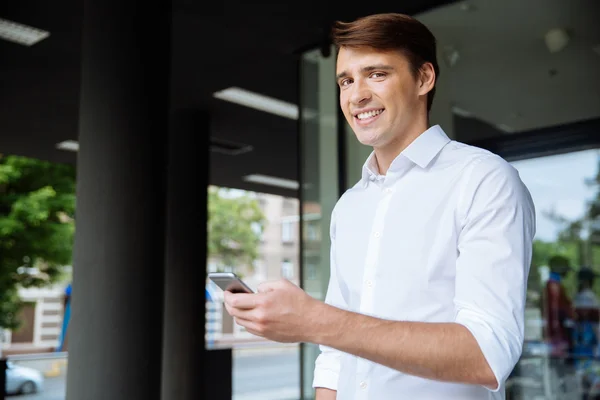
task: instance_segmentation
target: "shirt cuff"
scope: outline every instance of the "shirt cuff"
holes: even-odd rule
[[[327,360],[324,359],[323,355],[320,355],[316,361],[316,367],[314,371],[313,388],[319,388],[319,387],[337,391],[338,385],[339,375],[339,371],[333,368],[332,369],[333,365],[326,365],[329,363],[334,363],[338,364],[339,360],[336,359],[332,360],[331,359]]]
[[[324,388],[332,390],[337,391],[339,375],[333,371],[329,370],[320,370],[315,372],[313,382],[313,388]]]
[[[505,382],[519,359],[521,352],[521,342],[518,337],[506,330],[491,325],[477,312],[471,310],[461,309],[456,316],[455,322],[464,326],[469,330],[476,340],[482,352],[494,375],[498,384],[495,388],[485,387],[492,392],[497,392],[503,387]]]

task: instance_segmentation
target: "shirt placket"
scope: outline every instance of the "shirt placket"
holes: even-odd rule
[[[381,242],[383,237],[385,216],[388,211],[393,191],[384,181],[377,184],[381,190],[380,198],[377,205],[368,243],[362,283],[362,292],[359,310],[362,314],[372,315],[376,309],[374,299],[375,288],[377,283],[376,274],[380,254]],[[369,375],[371,363],[367,360],[358,358],[357,363],[357,374],[356,378],[357,392],[356,400],[365,400],[369,398],[369,388],[371,384],[371,380]]]

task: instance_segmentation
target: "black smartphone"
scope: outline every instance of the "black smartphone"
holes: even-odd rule
[[[209,273],[208,276],[212,281],[224,291],[228,291],[234,293],[253,293],[255,292],[234,273],[228,272],[222,273]]]

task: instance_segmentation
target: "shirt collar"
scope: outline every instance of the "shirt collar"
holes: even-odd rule
[[[370,180],[368,179],[374,180],[380,176],[376,159],[374,151],[369,155],[363,167],[362,172],[362,176],[363,180]]]
[[[417,165],[422,168],[426,168],[442,149],[445,145],[451,141],[450,139],[438,124],[429,128],[415,139],[392,163],[389,170],[390,172],[401,166],[407,160]],[[381,176],[378,169],[375,153],[372,152],[363,166],[362,177],[365,180],[374,180]]]

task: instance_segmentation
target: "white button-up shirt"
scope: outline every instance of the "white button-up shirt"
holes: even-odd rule
[[[524,312],[526,288],[532,253],[532,243],[535,232],[535,211],[531,197],[515,169],[503,159],[485,150],[450,140],[439,126],[433,126],[418,137],[394,160],[385,176],[379,176],[375,156],[371,155],[364,165],[362,179],[342,196],[333,210],[331,222],[331,272],[326,302],[340,308],[389,320],[436,322],[453,322],[464,325],[474,336],[500,385],[495,391],[482,386],[441,382],[409,375],[358,357],[323,346],[316,362],[313,386],[337,390],[337,400],[422,400],[462,400],[505,399],[504,382],[521,356],[524,334]]]

